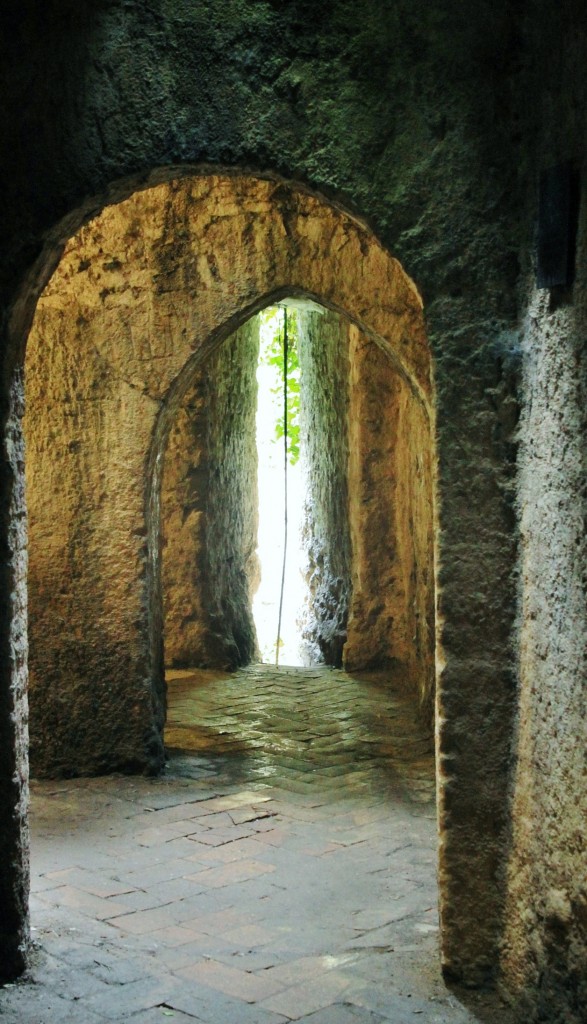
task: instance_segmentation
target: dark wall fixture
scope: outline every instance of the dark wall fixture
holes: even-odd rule
[[[539,191],[537,272],[537,283],[539,288],[569,287],[573,282],[575,271],[575,254],[579,206],[579,176],[569,160],[541,172]]]

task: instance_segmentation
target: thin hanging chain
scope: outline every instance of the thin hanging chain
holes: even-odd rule
[[[279,666],[279,650],[281,638],[281,629],[286,567],[288,532],[288,416],[287,412],[288,400],[288,377],[287,373],[288,363],[288,328],[287,309],[283,306],[283,406],[284,428],[283,434],[284,440],[284,534],[283,557],[277,636],[275,651],[275,667]]]

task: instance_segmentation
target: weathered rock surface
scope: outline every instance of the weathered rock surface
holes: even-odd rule
[[[522,543],[520,630],[520,693],[511,854],[508,869],[508,897],[503,954],[505,979],[520,1000],[521,1014],[549,1022],[578,1021],[587,1005],[585,954],[587,939],[587,811],[585,800],[587,730],[584,721],[587,654],[584,631],[587,620],[587,501],[585,447],[587,432],[587,311],[565,303],[558,307],[547,292],[532,292],[524,340],[525,391],[531,398],[523,413],[518,484]],[[585,296],[587,269],[582,259],[575,289]]]
[[[186,394],[170,432],[166,448],[161,500],[165,661],[170,666],[193,666],[231,669],[249,663],[256,653],[256,639],[250,604],[257,579],[257,457],[255,431],[257,396],[256,370],[259,344],[259,323],[253,317],[197,367],[195,378]]]
[[[417,693],[425,716],[430,722],[433,713],[434,683],[434,493],[435,455],[428,412],[381,348],[353,326],[350,331],[350,397],[348,410],[350,461],[349,467],[350,525],[353,552],[352,573],[352,600],[343,662],[350,672],[360,668],[392,668],[396,679]]]
[[[306,499],[303,538],[309,599],[302,626],[302,634],[308,664],[322,662],[332,666],[341,666],[347,635],[347,623],[351,589],[351,570],[352,558],[349,521],[349,503],[348,398],[349,386],[348,321],[335,314],[304,311],[298,314],[299,355],[301,374],[301,427],[300,434],[306,472]]]
[[[29,792],[26,612],[27,608],[26,519],[24,515],[24,440],[22,430],[22,419],[24,394],[22,377],[19,373],[14,381],[11,395],[13,414],[7,425],[6,442],[13,464],[23,472],[12,493],[12,503],[3,515],[8,516],[11,557],[0,560],[0,616],[12,624],[9,633],[0,639],[0,789],[0,803],[11,807],[11,817],[0,826],[0,985],[22,972],[26,965],[30,936],[28,912],[29,880],[28,816]]]

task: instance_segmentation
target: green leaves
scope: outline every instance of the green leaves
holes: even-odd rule
[[[274,326],[274,332],[268,345],[261,354],[261,361],[275,369],[278,375],[278,382],[271,390],[274,395],[282,395],[284,388],[284,369],[287,374],[287,417],[288,457],[291,466],[295,465],[299,458],[300,426],[300,371],[298,349],[298,326],[296,312],[290,309],[287,310],[288,337],[288,348],[287,367],[284,367],[284,309],[271,307],[261,311],[261,323]],[[275,433],[276,440],[282,440],[285,432],[284,418],[283,414],[276,420]]]

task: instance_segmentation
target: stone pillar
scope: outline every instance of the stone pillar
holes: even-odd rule
[[[515,580],[512,574],[516,543],[512,499],[511,433],[515,423],[515,400],[506,352],[484,340],[470,343],[475,355],[467,366],[466,387],[462,379],[462,357],[458,348],[444,352],[438,378],[440,564],[437,568],[438,633],[437,668],[437,767],[439,798],[439,877],[443,968],[447,978],[475,986],[495,981],[503,923],[506,863],[509,847],[511,764],[516,692],[511,630]]]
[[[520,636],[519,640],[520,686],[511,850],[507,876],[507,892],[502,967],[505,984],[530,1019],[576,1022],[584,1021],[587,1004],[587,880],[585,870],[585,824],[587,820],[587,793],[585,782],[587,648],[584,631],[587,620],[587,504],[585,442],[587,435],[587,355],[585,347],[587,324],[587,273],[584,260],[579,263],[574,302],[556,307],[547,291],[533,292],[523,340],[524,365],[518,498],[521,513]],[[583,224],[583,245],[587,240],[587,217]]]
[[[390,669],[395,681],[415,692],[430,721],[432,716],[434,640],[433,487],[434,456],[428,415],[387,354],[355,327],[350,327],[350,400],[349,411],[350,451],[349,472],[350,518],[353,550],[352,599],[344,661],[347,670]]]
[[[172,425],[167,446],[162,488],[163,578],[166,665],[173,666],[193,666],[231,669],[250,662],[257,650],[251,603],[258,575],[256,555],[257,531],[257,463],[255,421],[257,396],[256,373],[259,343],[259,323],[255,317],[222,343],[221,347],[200,364]]]
[[[326,310],[322,313],[301,310],[298,315],[300,374],[301,443],[304,454],[307,496],[304,514],[304,544],[307,554],[307,577],[309,601],[302,628],[306,656],[309,664],[319,661],[340,667],[347,634],[347,621],[351,587],[351,550],[349,526],[348,465],[348,321]]]
[[[25,967],[29,932],[28,904],[29,886],[29,862],[27,817],[28,801],[27,707],[26,572],[26,518],[24,488],[24,449],[21,426],[23,399],[22,379],[18,374],[11,388],[9,417],[5,427],[0,483],[1,527],[7,540],[0,563],[0,818],[2,825],[0,832],[0,982],[8,981],[20,974]]]
[[[27,408],[25,418],[27,445],[27,482],[30,523],[29,593],[30,661],[31,762],[37,774],[88,773],[118,769],[153,770],[162,763],[162,706],[155,706],[148,616],[148,558],[145,466],[159,403],[116,373],[97,353],[83,318],[77,321],[65,311],[56,317],[50,303],[39,306],[27,353]]]

